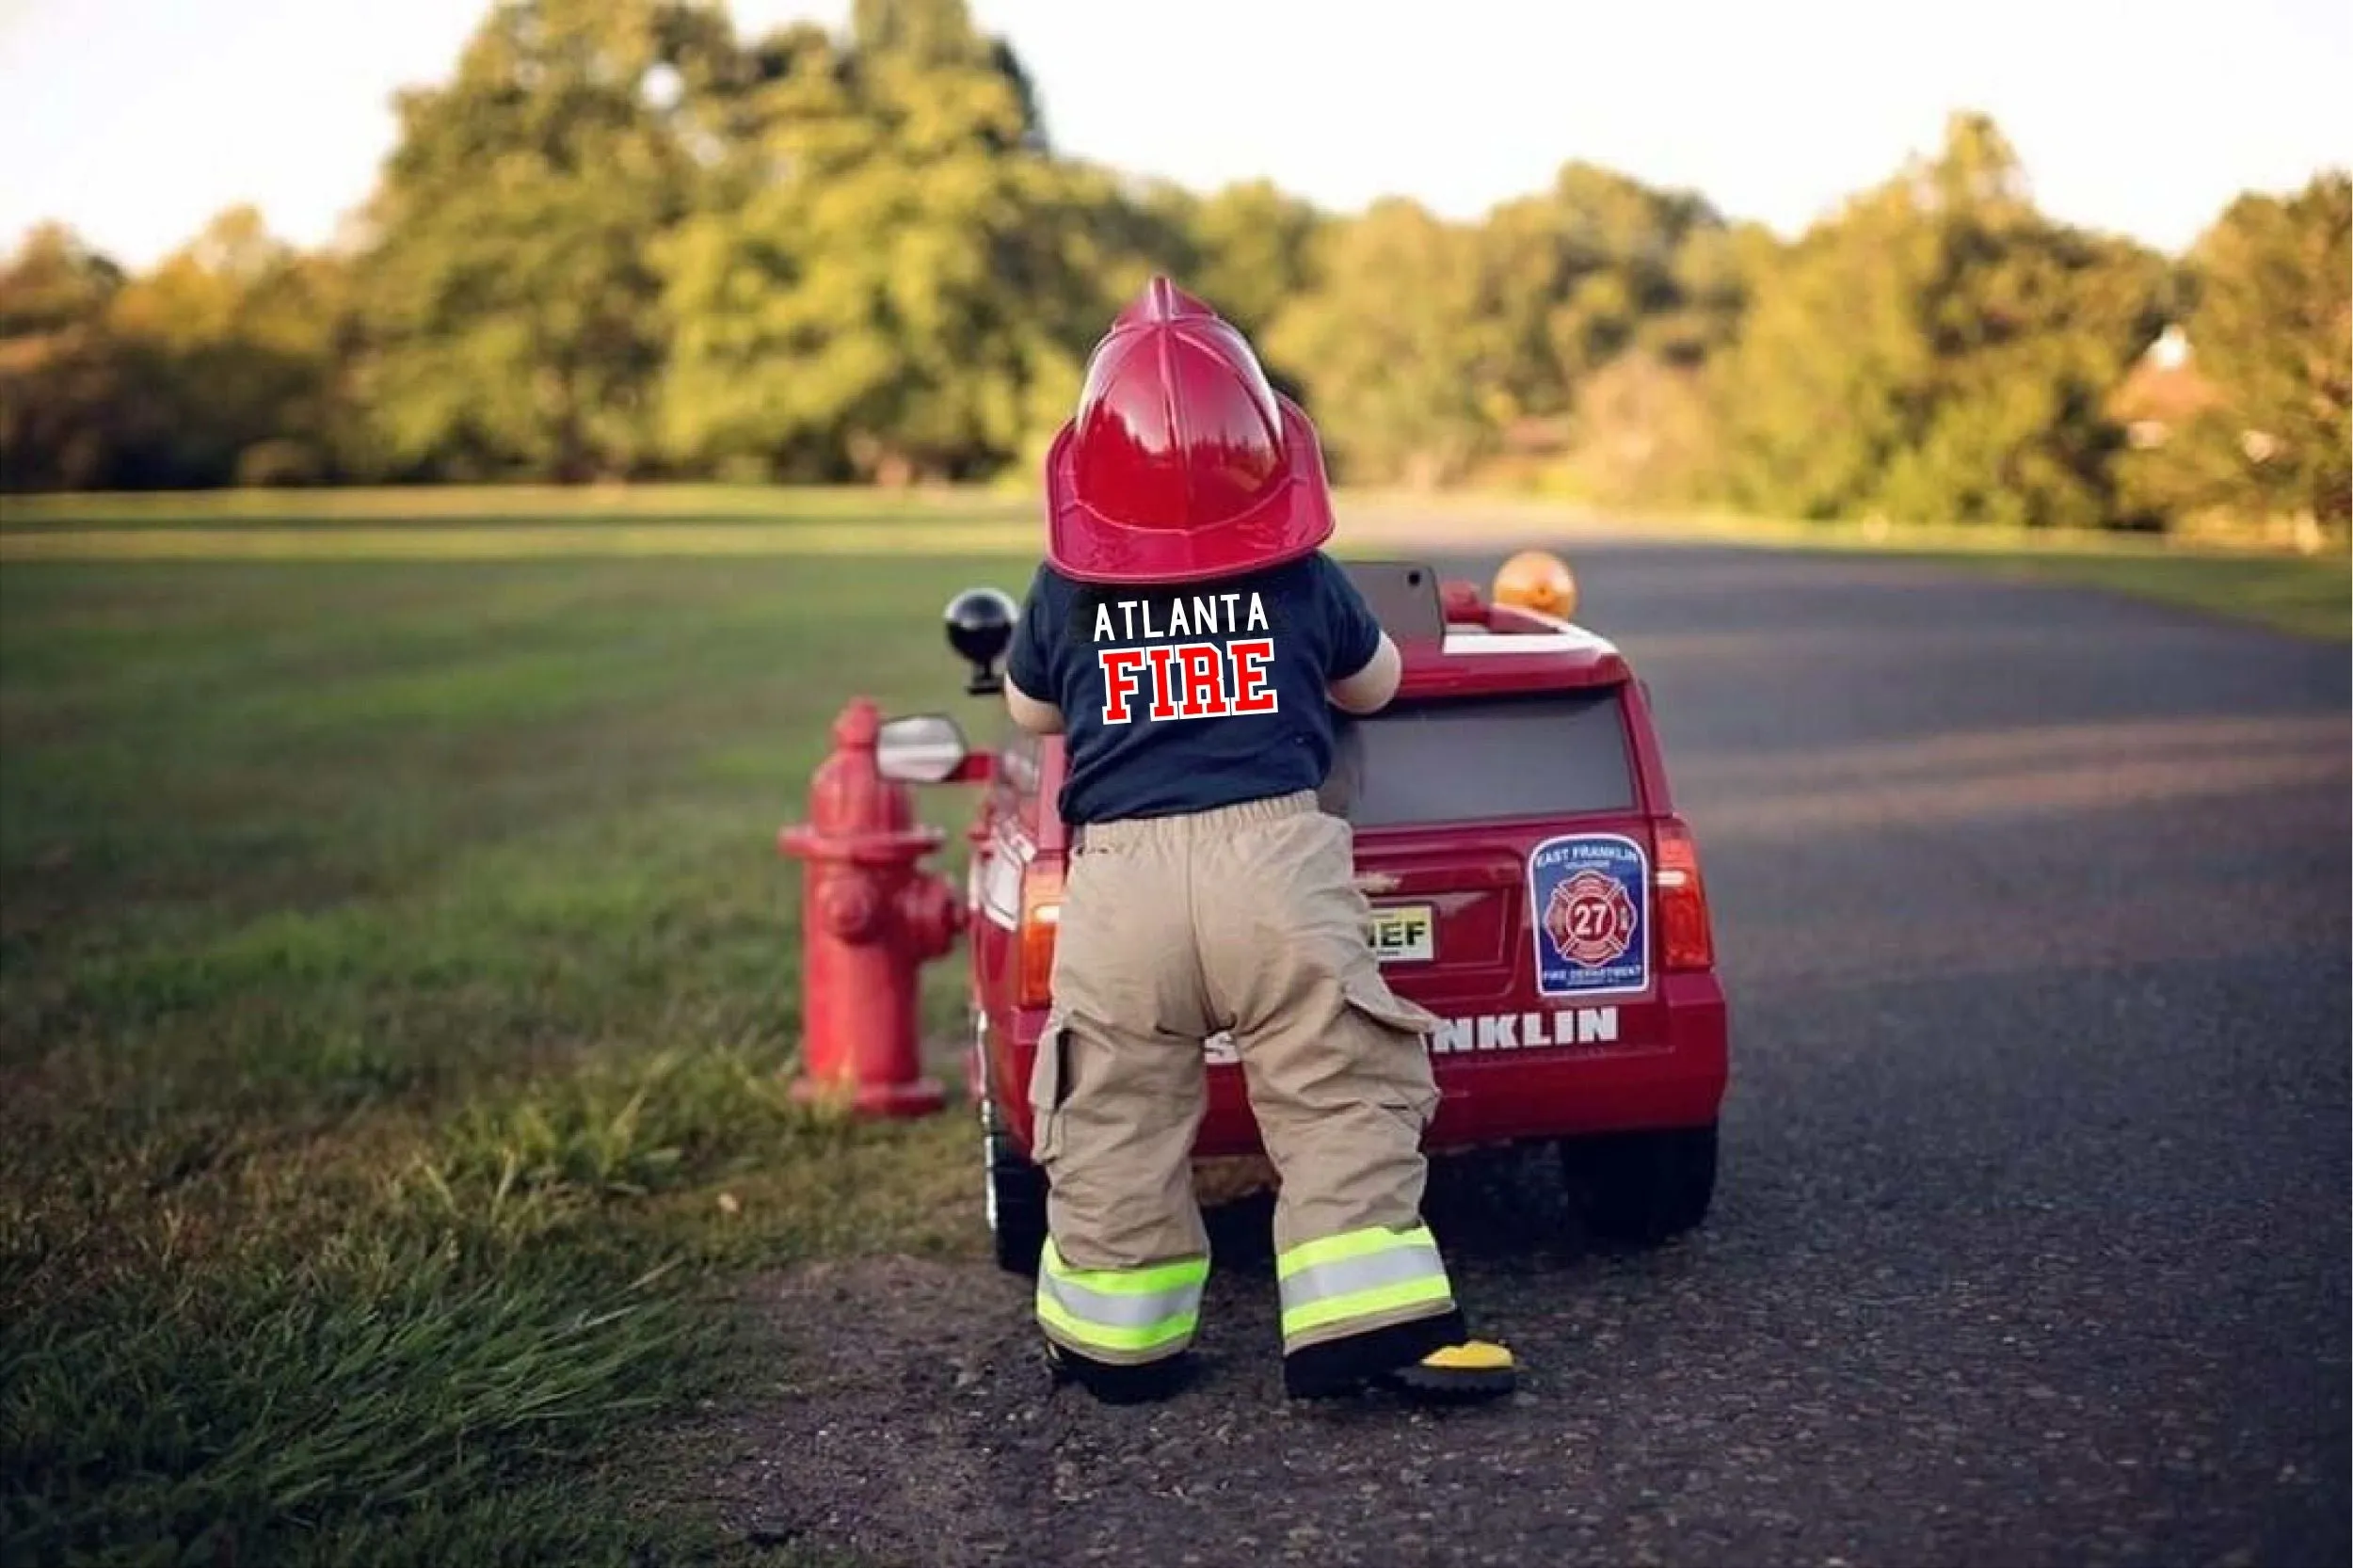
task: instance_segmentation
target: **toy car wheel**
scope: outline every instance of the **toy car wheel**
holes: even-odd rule
[[[1000,1120],[992,1096],[982,1096],[984,1164],[984,1208],[998,1266],[1023,1277],[1034,1277],[1047,1234],[1047,1183],[1043,1172],[1016,1148]]]
[[[1594,1235],[1611,1241],[1652,1245],[1696,1227],[1705,1218],[1711,1203],[1718,1167],[1718,1128],[1711,1124],[1706,1127],[1575,1140],[1563,1144],[1561,1151],[1572,1181],[1583,1189],[1585,1220]]]

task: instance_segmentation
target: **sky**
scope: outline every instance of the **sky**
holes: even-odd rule
[[[1993,114],[2020,152],[2039,201],[2056,216],[2178,251],[2241,189],[2293,190],[2322,167],[2353,163],[2353,7],[2343,0],[1972,0],[1965,8],[1891,0],[1689,0],[1678,8],[1624,0],[974,0],[980,25],[1010,39],[1040,88],[1050,134],[1063,152],[1203,187],[1261,175],[1338,212],[1396,193],[1464,219],[1546,184],[1562,161],[1580,157],[1659,184],[1695,187],[1727,213],[1791,232],[1936,142],[1947,112],[1967,106]],[[365,195],[394,135],[389,94],[446,76],[485,0],[0,0],[0,245],[40,219],[61,219],[127,266],[150,265],[228,205],[251,201],[282,237],[317,245]],[[849,1],[733,0],[741,29],[802,19],[845,26]]]

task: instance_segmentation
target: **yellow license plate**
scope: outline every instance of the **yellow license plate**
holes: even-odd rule
[[[1378,906],[1373,912],[1369,941],[1379,963],[1434,961],[1434,908],[1430,905]]]

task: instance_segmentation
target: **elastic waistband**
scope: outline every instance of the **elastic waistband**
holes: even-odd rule
[[[1312,791],[1302,791],[1191,812],[1081,824],[1072,831],[1073,849],[1088,849],[1166,840],[1172,837],[1218,832],[1312,812],[1318,808],[1318,794]]]

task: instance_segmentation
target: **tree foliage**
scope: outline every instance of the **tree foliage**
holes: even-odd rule
[[[2021,525],[2096,525],[2116,514],[2110,463],[2122,439],[2104,410],[2105,396],[2160,329],[2167,264],[2134,245],[2059,225],[2034,209],[2014,154],[1989,120],[1958,117],[1942,149],[1815,228],[1765,270],[1721,386],[1727,487],[1737,504],[1811,518],[1862,515]]]
[[[1376,203],[1359,218],[1321,233],[1311,263],[1321,285],[1283,308],[1267,336],[1273,357],[1303,369],[1305,390],[1339,472],[1362,479],[1408,478],[1425,484],[1459,479],[1483,449],[1493,424],[1481,405],[1493,331],[1480,319],[1475,232],[1439,219],[1415,201],[1395,198]]]
[[[2348,429],[2348,376],[2353,374],[2353,303],[2346,281],[2353,273],[2353,181],[2335,171],[2321,174],[2292,197],[2249,194],[2233,202],[2193,247],[2184,270],[2183,292],[2195,299],[2185,321],[2200,382],[2195,408],[2178,432],[2140,460],[2136,475],[2151,506],[2181,512],[2225,509],[2276,516],[2305,515],[2342,533],[2347,521],[2353,430]]]
[[[1106,181],[1046,152],[1027,86],[1001,53],[949,27],[952,5],[864,5],[857,11],[859,32],[881,41],[844,50],[810,28],[776,35],[753,49],[760,64],[739,90],[736,154],[711,181],[714,197],[659,243],[672,352],[663,389],[663,439],[673,462],[743,474],[903,479],[968,476],[1011,461],[1075,392],[1085,335],[1113,308],[1114,290],[1134,281],[1093,218],[1113,200]]]
[[[264,484],[331,478],[345,413],[337,390],[337,352],[345,297],[343,269],[331,257],[301,254],[269,235],[253,210],[238,207],[219,216],[196,239],[142,277],[131,278],[53,225],[35,232],[0,275],[0,449],[12,488]]]
[[[2330,171],[2296,195],[2244,195],[2182,259],[2057,221],[2037,208],[2013,149],[1982,115],[1955,116],[1943,142],[1787,243],[1688,192],[1571,160],[1547,187],[1458,222],[1400,197],[1334,215],[1260,179],[1206,192],[1113,174],[1054,147],[1038,90],[1010,43],[979,29],[965,0],[857,0],[840,33],[806,24],[739,37],[721,0],[497,0],[442,84],[398,99],[399,140],[349,235],[307,254],[272,238],[250,210],[224,213],[183,250],[133,278],[53,224],[0,266],[0,461],[12,489],[391,480],[693,476],[904,483],[1033,472],[1105,324],[1153,271],[1169,271],[1252,336],[1277,384],[1310,406],[1338,473],[1369,484],[1540,483],[1614,505],[1711,501],[1803,517],[2151,526],[2214,511],[2346,520],[2347,178]],[[2194,392],[2148,413],[2149,345],[2170,322],[2194,347]]]
[[[729,31],[723,11],[661,0],[502,0],[467,47],[452,83],[399,100],[402,135],[367,218],[376,237],[360,263],[360,325],[365,347],[357,389],[382,445],[378,459],[389,472],[492,477],[539,472],[568,481],[641,472],[651,453],[652,389],[665,354],[654,309],[662,287],[648,243],[680,217],[701,177],[696,120]]]
[[[0,272],[0,462],[10,488],[81,488],[107,483],[120,472],[112,420],[120,366],[104,328],[112,300],[122,285],[122,271],[60,226],[47,223],[33,231]]]

